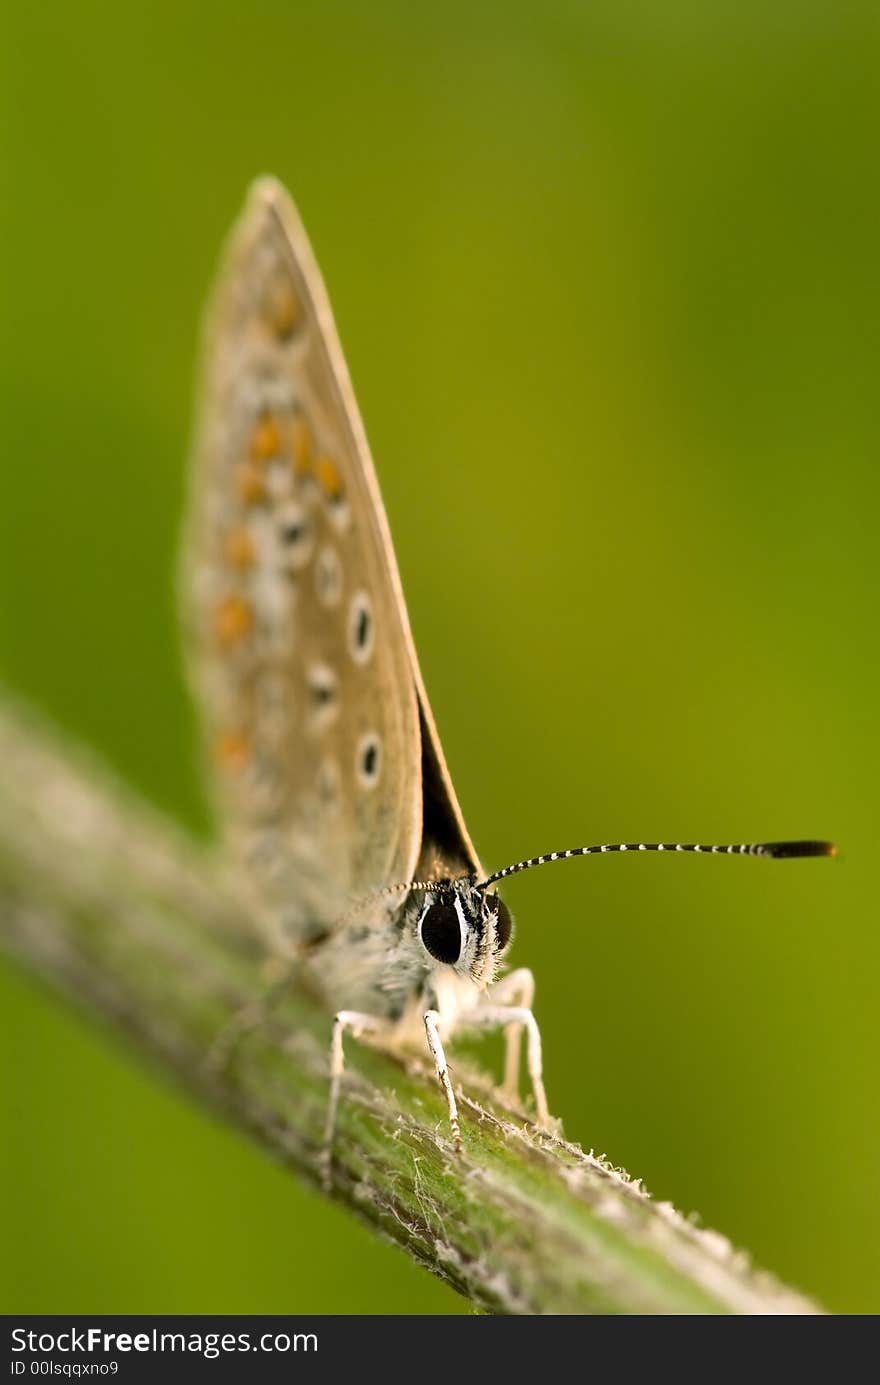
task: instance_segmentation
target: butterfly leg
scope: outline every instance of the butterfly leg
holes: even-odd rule
[[[322,1181],[326,1192],[330,1190],[332,1179],[332,1150],[342,1077],[344,1072],[344,1060],[343,1039],[347,1029],[356,1037],[368,1033],[377,1033],[385,1027],[383,1021],[364,1013],[355,1011],[339,1011],[335,1016],[331,1042],[330,1063],[330,1088],[325,1121],[322,1163]]]
[[[437,1011],[429,1010],[423,1015],[428,1045],[434,1061],[439,1082],[447,1101],[449,1120],[456,1152],[461,1151],[461,1135],[456,1101],[439,1032],[439,1023],[440,1017]]]
[[[537,1124],[550,1129],[552,1122],[548,1108],[542,1073],[542,1056],[540,1032],[532,1011],[526,1007],[495,1005],[490,1004],[479,1008],[468,1014],[466,1022],[469,1027],[495,1028],[515,1025],[525,1030],[527,1041],[527,1065],[535,1102]]]
[[[493,1004],[505,1006],[510,1005],[531,1011],[534,997],[535,987],[534,975],[529,968],[520,968],[512,972],[491,988],[491,999]],[[504,1093],[516,1099],[519,1092],[520,1052],[521,1048],[522,1028],[521,1024],[510,1024],[505,1031],[505,1058],[502,1088]]]

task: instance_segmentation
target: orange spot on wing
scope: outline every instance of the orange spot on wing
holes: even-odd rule
[[[292,283],[286,278],[278,278],[270,287],[266,296],[266,315],[271,329],[279,339],[286,340],[293,334],[300,322],[302,314],[299,300]]]
[[[214,620],[216,635],[221,644],[228,647],[237,643],[250,631],[252,624],[252,614],[250,606],[243,598],[237,595],[231,595],[224,598],[215,609]]]
[[[266,487],[264,478],[260,471],[251,463],[244,463],[238,467],[236,474],[236,486],[239,498],[245,505],[252,505],[262,502],[266,497]]]
[[[291,427],[291,449],[295,473],[301,476],[306,474],[311,467],[312,453],[311,437],[308,425],[303,417],[298,416],[293,419]]]
[[[240,772],[248,762],[250,746],[247,737],[241,732],[228,730],[219,734],[215,743],[215,758],[217,763],[223,770],[231,772]]]
[[[335,463],[328,456],[320,456],[315,462],[315,470],[320,486],[330,500],[339,500],[343,493],[343,486],[339,471]]]
[[[281,431],[277,420],[273,414],[265,411],[259,420],[252,436],[250,446],[250,456],[252,461],[259,462],[265,462],[278,455],[281,448]]]
[[[255,559],[255,549],[253,537],[246,528],[237,528],[229,531],[225,537],[224,548],[226,559],[232,566],[242,569],[250,567]]]

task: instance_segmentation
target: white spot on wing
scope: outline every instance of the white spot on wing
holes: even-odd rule
[[[381,769],[381,742],[379,736],[373,732],[369,732],[360,738],[357,746],[355,764],[356,772],[359,783],[365,788],[373,788],[378,781]]]
[[[343,579],[341,562],[336,549],[329,544],[325,544],[318,553],[315,565],[315,586],[318,599],[326,606],[332,608],[337,605],[341,597]]]
[[[366,592],[362,590],[356,593],[349,608],[348,629],[349,650],[356,663],[363,664],[367,662],[373,649],[374,637],[374,625],[372,607]]]
[[[314,546],[314,532],[312,523],[303,506],[295,501],[290,501],[277,513],[276,532],[279,556],[282,565],[291,571],[299,571],[309,562]]]
[[[339,681],[335,671],[326,663],[315,663],[310,666],[307,676],[309,703],[309,721],[310,729],[320,732],[335,720],[339,712]]]

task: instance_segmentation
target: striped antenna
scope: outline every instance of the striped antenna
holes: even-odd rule
[[[436,888],[443,882],[413,881],[392,884],[372,894],[360,897],[352,902],[347,912],[335,921],[334,928],[347,924],[355,918],[366,908],[388,897],[405,892],[425,892]]]
[[[824,857],[836,855],[836,848],[832,843],[825,841],[801,840],[795,841],[737,844],[653,843],[623,843],[585,846],[563,851],[550,853],[509,865],[489,876],[478,888],[486,888],[504,878],[554,861],[586,855],[622,852],[680,852],[756,856],[773,858]]]

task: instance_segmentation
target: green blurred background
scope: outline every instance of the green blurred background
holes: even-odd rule
[[[2,160],[2,658],[4,679],[102,752],[148,795],[201,833],[209,829],[179,659],[172,579],[183,490],[198,318],[222,239],[253,175],[274,171],[297,198],[328,284],[379,470],[427,683],[468,823],[488,864],[593,840],[834,835],[845,847],[837,862],[780,863],[632,857],[573,863],[511,882],[505,895],[520,918],[515,960],[535,968],[551,1101],[572,1137],[598,1149],[837,1311],[880,1310],[878,1151],[877,711],[878,19],[874,4],[514,3],[212,3],[16,5],[5,18]],[[5,1021],[3,1310],[95,1312],[463,1312],[467,1306],[186,1100],[131,1053],[18,972],[4,968],[0,996]]]

